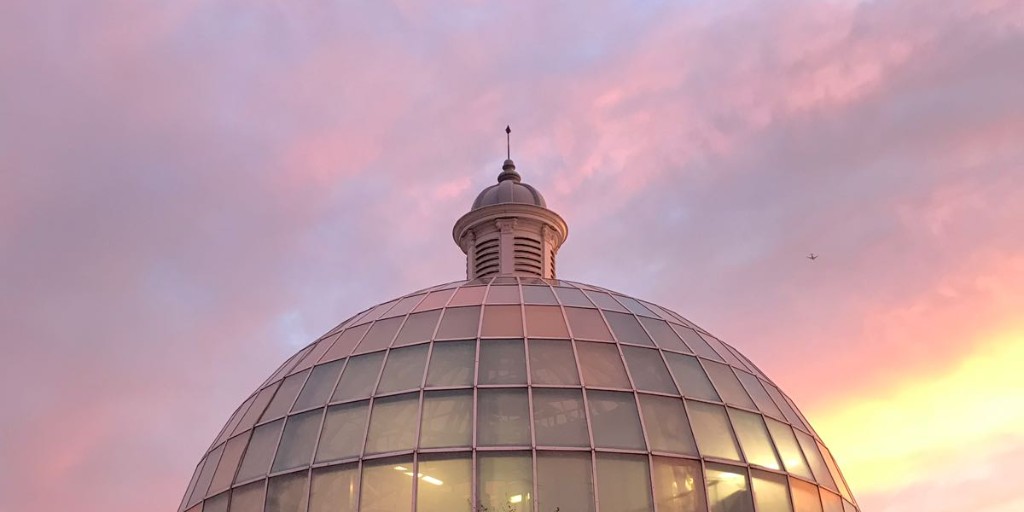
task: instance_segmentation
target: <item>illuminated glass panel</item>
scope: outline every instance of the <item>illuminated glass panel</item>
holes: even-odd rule
[[[415,443],[419,401],[418,393],[411,393],[403,395],[376,399],[373,403],[365,450],[367,454],[392,452],[412,449]]]
[[[754,512],[753,503],[746,476],[746,472],[743,468],[713,463],[706,463],[706,470],[707,492],[711,512]]]
[[[741,371],[736,371],[736,374],[744,387],[756,404],[758,409],[763,413],[776,418],[783,418],[782,414],[759,381],[754,375]]]
[[[526,446],[530,445],[529,414],[529,405],[527,391],[524,387],[516,389],[480,389],[477,410],[477,444],[481,446]]]
[[[576,346],[581,368],[584,384],[589,387],[605,387],[627,389],[631,388],[624,368],[621,356],[616,345],[607,343],[578,342]]]
[[[795,512],[823,512],[817,486],[791,477],[789,480]]]
[[[587,309],[566,307],[565,311],[572,333],[572,337],[576,339],[611,341],[612,337],[599,312],[593,309]]]
[[[389,350],[380,382],[377,389],[378,395],[418,388],[422,385],[427,356],[428,344],[419,345]]]
[[[568,338],[569,334],[563,317],[561,308],[556,306],[539,306],[527,305],[525,308],[527,332],[529,337],[555,338]]]
[[[360,511],[370,511],[408,512],[412,509],[413,464],[411,457],[403,457],[380,460],[368,461],[364,463],[361,481]]]
[[[468,453],[462,456],[438,455],[422,455],[419,460],[417,494],[417,512],[450,512],[468,509],[472,496],[472,461]]]
[[[651,494],[651,481],[647,456],[604,453],[596,454],[597,495],[602,511],[624,512],[653,510],[653,500]]]
[[[756,414],[729,408],[728,412],[745,457],[749,463],[776,470],[782,469],[770,440],[769,435],[761,416]]]
[[[532,374],[532,383],[536,385],[573,385],[578,386],[580,382],[571,343],[563,340],[529,340],[529,349],[530,370]]]
[[[832,476],[834,481],[838,486],[839,492],[848,500],[852,499],[846,483],[830,453],[821,443],[816,443],[827,467]]]
[[[384,358],[384,351],[375,353],[363,355],[350,358],[342,373],[341,378],[331,400],[333,402],[368,398],[376,385]]]
[[[458,391],[434,391],[425,393],[424,398],[420,432],[420,448],[433,448],[463,446],[470,446],[472,438],[473,396],[472,390],[460,390]]]
[[[537,466],[538,508],[543,511],[576,512],[596,512],[591,457],[589,453],[567,452],[537,452]]]
[[[583,447],[590,446],[589,436],[587,428],[586,417],[581,391],[577,389],[533,389],[534,426],[537,445],[542,446]]]
[[[298,411],[325,405],[331,395],[344,363],[342,359],[314,367],[295,403],[291,411]]]
[[[706,512],[705,491],[700,461],[656,456],[652,458],[653,470],[654,498],[659,511],[678,512]]]
[[[736,376],[728,366],[723,364],[705,361],[704,366],[710,378],[726,403],[750,408],[754,408],[754,404],[748,396]]]
[[[480,385],[493,384],[520,384],[524,385],[527,383],[524,341],[520,339],[510,340],[485,340],[480,343],[480,351],[478,377]]]
[[[252,437],[245,454],[235,480],[236,483],[245,482],[259,476],[265,476],[268,472],[277,447],[278,440],[284,423],[284,419],[259,426],[254,429]]]
[[[485,306],[483,313],[483,320],[481,330],[481,337],[523,337],[523,320],[521,307],[517,305],[514,306]]]
[[[630,393],[588,390],[587,394],[594,442],[595,447],[644,450],[645,444],[634,395]]]
[[[766,422],[772,438],[784,465],[785,469],[790,473],[806,478],[813,478],[811,473],[791,428],[787,425],[767,417]]]
[[[358,494],[358,487],[359,473],[357,464],[345,464],[347,465],[332,466],[313,470],[310,494],[309,512],[357,512],[356,501]]]
[[[306,471],[271,478],[268,484],[266,512],[306,512],[308,494],[307,490],[308,480],[308,475]]]
[[[367,425],[367,416],[369,409],[367,400],[362,402],[349,403],[328,408],[317,451],[315,461],[320,462],[356,457],[361,454]]]
[[[697,455],[697,450],[684,409],[682,401],[677,398],[673,398],[640,394],[639,399],[650,447],[653,451],[693,455]]]
[[[323,413],[323,408],[288,417],[272,470],[274,472],[301,467],[309,465],[312,459],[314,447],[320,427]]]
[[[687,406],[695,439],[702,455],[740,461],[740,455],[735,442],[724,407],[701,402],[687,401]]]
[[[712,401],[720,401],[718,394],[713,387],[704,370],[695,357],[669,352],[663,352],[664,356],[681,393],[685,396]]]
[[[637,347],[623,346],[622,353],[629,369],[630,374],[637,389],[670,394],[679,394],[659,351],[654,349],[645,349]]]
[[[477,490],[478,510],[495,511],[533,511],[532,497],[533,479],[532,464],[530,452],[513,452],[503,453],[481,452],[478,457],[478,486]]]
[[[843,502],[839,495],[833,493],[819,487],[820,496],[823,508],[823,512],[843,512]]]
[[[818,483],[832,490],[838,490],[817,448],[815,441],[808,435],[796,429],[795,434],[802,450]]]
[[[476,341],[454,341],[448,342],[435,343],[432,348],[426,382],[426,387],[469,386],[473,385],[475,363],[476,347]]]
[[[758,512],[794,512],[790,503],[787,480],[786,476],[753,469],[751,473],[751,480],[754,498]]]

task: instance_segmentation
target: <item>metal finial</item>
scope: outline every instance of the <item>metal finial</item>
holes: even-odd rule
[[[511,130],[509,125],[507,125],[505,130],[507,138],[507,159],[511,160],[510,153],[510,136]]]

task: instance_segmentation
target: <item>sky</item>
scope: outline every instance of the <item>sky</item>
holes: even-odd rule
[[[95,0],[89,2],[5,0],[0,9],[0,511],[174,511],[196,464],[231,412],[285,358],[358,310],[417,289],[464,278],[464,257],[450,238],[452,224],[500,171],[508,123],[518,170],[569,223],[570,234],[558,257],[559,277],[605,286],[676,310],[744,352],[795,400],[830,447],[865,512],[1024,511],[1019,478],[1024,438],[1024,0],[524,2]]]

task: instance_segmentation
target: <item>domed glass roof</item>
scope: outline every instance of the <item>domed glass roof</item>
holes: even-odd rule
[[[406,512],[571,512],[584,511],[849,512],[859,510],[831,455],[789,398],[741,353],[669,309],[597,287],[567,281],[503,275],[442,285],[377,305],[349,319],[291,357],[235,411],[197,467],[179,510],[191,512]]]

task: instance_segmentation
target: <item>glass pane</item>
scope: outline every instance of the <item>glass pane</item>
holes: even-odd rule
[[[793,512],[790,502],[786,476],[753,469],[751,473],[753,493],[758,512]]]
[[[452,512],[468,510],[472,497],[472,461],[469,454],[458,457],[421,456],[418,469],[419,479],[417,490],[417,512]]]
[[[534,304],[557,305],[558,303],[554,294],[550,288],[546,286],[526,286],[522,287],[524,302],[528,304]]]
[[[589,387],[606,387],[627,389],[631,388],[622,362],[622,358],[615,344],[586,342],[577,342],[577,351],[581,367],[584,384]]]
[[[428,348],[429,344],[422,344],[414,346],[393,349],[388,352],[387,358],[377,391],[378,395],[419,388],[423,380]]]
[[[213,494],[218,493],[228,489],[233,481],[235,474],[249,439],[250,433],[247,432],[228,440],[214,476],[208,493]]]
[[[260,421],[264,422],[284,416],[291,408],[306,378],[309,374],[311,370],[307,370],[300,373],[285,378],[270,404],[267,408]]]
[[[568,339],[569,335],[561,308],[556,306],[537,306],[527,305],[525,309],[528,336],[534,338],[540,337],[547,338],[557,338]]]
[[[635,299],[626,296],[616,295],[615,298],[627,308],[631,312],[637,315],[653,317],[657,318],[657,315]]]
[[[393,346],[403,346],[432,339],[439,320],[441,316],[441,311],[440,309],[419,313],[415,313],[409,316],[398,335]]]
[[[362,353],[371,352],[388,348],[391,344],[399,328],[404,320],[404,317],[396,317],[375,322],[359,344],[354,353]]]
[[[574,288],[555,287],[554,290],[560,302],[566,306],[574,306],[590,308],[594,307],[591,301],[587,299],[582,291]]]
[[[782,414],[758,380],[754,375],[741,371],[735,371],[738,377],[744,387],[756,404],[758,409],[763,413],[778,418],[782,418]]]
[[[577,512],[592,512],[596,511],[593,481],[593,470],[589,453],[560,452],[539,452],[537,456],[537,465],[538,509],[542,511]]]
[[[653,464],[653,475],[655,499],[659,511],[666,512],[704,512],[706,508],[704,486],[701,465],[697,461],[654,456],[652,460]]]
[[[420,448],[432,448],[462,446],[470,446],[472,441],[473,390],[460,390],[458,391],[441,391],[425,392],[420,434]]]
[[[531,457],[528,451],[523,453],[481,453],[478,457],[478,488],[477,492],[478,510],[485,511],[533,511],[532,496],[533,479]]]
[[[202,512],[228,512],[229,493],[225,492],[221,494],[205,501],[202,508]]]
[[[722,341],[711,335],[706,333],[699,333],[718,354],[724,358],[726,362],[736,367],[742,368],[746,368],[746,364],[728,349]]]
[[[519,287],[514,285],[510,286],[498,286],[492,285],[488,291],[486,299],[486,304],[518,304],[521,302],[520,297]]]
[[[646,349],[635,347],[623,346],[622,351],[634,383],[637,389],[670,394],[679,394],[659,351],[652,349]]]
[[[814,475],[816,481],[823,486],[832,490],[838,490],[818,450],[815,441],[809,435],[797,430],[795,432],[797,439]]]
[[[789,478],[795,512],[823,512],[818,492],[818,487],[812,484],[798,480],[794,478]]]
[[[584,339],[593,340],[612,341],[612,336],[599,312],[593,309],[585,309],[568,307],[564,309],[574,339]]]
[[[599,308],[612,311],[625,313],[629,312],[609,295],[605,293],[593,291],[587,291],[586,294]]]
[[[647,456],[598,453],[596,461],[597,479],[597,495],[602,512],[628,512],[653,510],[653,502],[651,494],[651,482]]]
[[[708,496],[711,512],[754,512],[753,504],[744,469],[721,464],[707,463],[706,469]]]
[[[229,512],[264,512],[265,482],[261,480],[232,490],[231,500]]]
[[[482,303],[486,291],[486,287],[480,286],[475,286],[473,287],[463,287],[458,289],[448,306],[478,305]]]
[[[481,341],[480,346],[479,371],[479,384],[527,384],[524,341],[520,340],[489,340]]]
[[[748,396],[735,375],[729,367],[723,364],[705,361],[704,366],[711,380],[726,403],[750,408],[754,408],[754,404]]]
[[[435,339],[455,339],[476,338],[478,333],[481,307],[476,307],[446,308]]]
[[[356,464],[334,466],[313,470],[311,487],[309,512],[357,512],[356,505],[356,500],[358,493],[358,468]]]
[[[721,357],[700,337],[696,331],[687,327],[676,324],[669,324],[673,329],[679,335],[695,354],[717,361],[722,361]]]
[[[420,294],[403,298],[400,300],[391,308],[387,312],[380,317],[385,318],[407,315],[424,297],[424,294]]]
[[[777,421],[768,418],[766,422],[773,441],[782,459],[785,469],[790,473],[806,478],[813,478],[807,465],[792,430],[789,426]]]
[[[444,307],[455,292],[455,289],[447,289],[438,291],[430,292],[424,300],[413,309],[417,312],[440,308]]]
[[[630,393],[588,390],[587,393],[594,443],[596,447],[645,450],[645,444],[634,395]]]
[[[251,429],[255,424],[263,413],[274,395],[279,383],[275,383],[262,389],[256,397],[249,408],[236,426],[232,435]]]
[[[789,404],[787,400],[782,395],[780,391],[768,382],[763,382],[764,387],[774,401],[782,411],[785,417],[788,422],[801,428],[803,424],[801,417],[797,413]]]
[[[346,357],[349,355],[365,334],[369,328],[371,324],[364,324],[359,326],[346,329],[335,343],[322,358],[324,362]]]
[[[215,473],[215,470],[218,464],[224,449],[224,445],[221,445],[209,453],[199,478],[194,489],[190,500],[190,504],[197,503],[204,498],[209,495],[208,491]]]
[[[279,437],[284,423],[284,419],[259,426],[254,429],[252,437],[235,480],[236,483],[244,482],[260,476],[266,476],[276,450]]]
[[[847,485],[836,464],[828,450],[820,443],[816,443],[827,467],[833,478],[833,480],[838,486],[841,494],[848,499],[852,499],[848,489]]]
[[[683,404],[680,399],[648,395],[639,395],[640,404],[643,416],[650,448],[655,451],[693,455],[697,455],[696,445],[691,432]]]
[[[584,447],[590,446],[589,436],[587,428],[585,410],[583,404],[581,391],[577,389],[533,389],[534,426],[537,445],[544,446]]]
[[[376,385],[384,357],[383,351],[372,354],[368,354],[349,358],[337,387],[331,399],[332,402],[368,398]]]
[[[430,363],[426,380],[426,387],[465,386],[473,385],[476,348],[476,341],[454,341],[434,344],[431,352]]]
[[[704,370],[695,357],[669,352],[663,353],[681,393],[685,396],[713,401],[720,401],[719,397],[710,382]]]
[[[529,340],[529,348],[530,370],[532,374],[532,383],[536,385],[574,385],[578,386],[580,382],[571,343],[567,341],[557,340]]]
[[[477,444],[481,446],[508,446],[512,445],[527,446],[531,444],[529,426],[529,406],[527,390],[523,389],[480,389],[477,409]]]
[[[514,306],[488,306],[484,308],[484,315],[481,330],[481,337],[523,337],[523,324],[522,311],[520,306],[516,305]]]
[[[824,512],[843,512],[843,502],[839,495],[830,492],[820,487],[819,490]]]
[[[295,403],[291,410],[297,411],[325,405],[333,390],[344,363],[343,359],[314,367]]]
[[[731,431],[724,407],[693,401],[687,401],[691,423],[696,441],[702,455],[740,461],[740,455]]]
[[[413,465],[411,457],[402,457],[368,462],[364,463],[361,485],[361,494],[359,510],[368,511],[409,512],[412,507]]]
[[[416,428],[418,416],[419,398],[418,392],[378,399],[373,402],[365,450],[366,454],[392,452],[412,449],[415,443]]]
[[[659,347],[671,350],[690,352],[689,348],[685,345],[679,337],[671,328],[667,322],[651,318],[642,317],[638,318],[643,325]]]
[[[320,427],[323,413],[323,408],[288,417],[283,436],[273,465],[272,472],[307,466],[311,463],[314,447]]]
[[[768,468],[778,470],[782,469],[771,443],[768,432],[760,415],[734,409],[728,409],[728,413],[732,421],[733,426],[740,443],[741,448],[746,458],[748,463],[755,464]]]
[[[275,477],[269,480],[267,496],[266,512],[306,512],[307,496],[308,472],[301,472]]]
[[[315,460],[319,462],[357,457],[361,454],[367,425],[368,401],[361,401],[328,408]]]
[[[612,330],[619,342],[637,344],[649,346],[655,345],[644,331],[637,319],[633,315],[606,311],[605,316]]]

